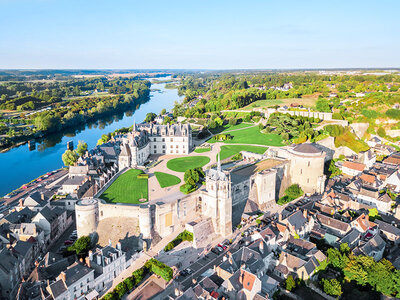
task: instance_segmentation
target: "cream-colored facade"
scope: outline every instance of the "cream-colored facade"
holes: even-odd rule
[[[192,147],[192,130],[189,124],[160,125],[156,124],[142,124],[138,126],[134,125],[133,131],[129,133],[121,138],[121,150],[118,161],[120,170],[125,168],[134,167],[142,165],[146,162],[150,155],[155,154],[168,154],[172,155],[183,154],[189,154]]]

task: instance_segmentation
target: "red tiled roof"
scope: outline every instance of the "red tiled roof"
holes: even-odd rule
[[[363,174],[360,176],[360,180],[361,178],[362,180],[371,184],[373,184],[375,181],[375,176],[373,175],[367,174]]]
[[[343,167],[344,167],[355,170],[359,171],[363,171],[365,169],[365,165],[363,164],[349,161],[345,161],[344,163],[343,161]]]

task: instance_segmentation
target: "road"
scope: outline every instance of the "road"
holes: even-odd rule
[[[47,185],[59,179],[64,176],[68,173],[68,171],[63,169],[58,170],[54,172],[56,173],[50,175],[46,178],[37,179],[31,183],[24,185],[24,186],[28,187],[24,189],[22,187],[14,191],[17,193],[13,196],[9,198],[3,198],[4,201],[7,206],[16,204],[19,200],[19,199],[24,198],[34,191],[45,192],[47,197],[47,193],[52,192],[45,188],[45,185]]]

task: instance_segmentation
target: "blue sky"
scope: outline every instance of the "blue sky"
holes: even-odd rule
[[[145,0],[114,1],[90,0],[0,0],[0,68],[190,68],[213,69],[254,68],[327,68],[350,67],[400,67],[400,1],[394,0],[353,0],[320,1],[303,0],[287,1],[251,0],[244,1],[204,0],[169,1]]]

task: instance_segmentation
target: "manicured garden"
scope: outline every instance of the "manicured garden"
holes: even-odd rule
[[[210,152],[211,150],[211,148],[209,147],[199,147],[195,149],[194,152],[197,153],[201,153]]]
[[[232,140],[226,140],[225,143],[234,144],[256,144],[270,146],[283,146],[282,139],[279,135],[271,133],[261,133],[258,126],[253,126],[255,127],[245,128],[241,130],[233,131],[228,133],[232,136]],[[210,143],[214,143],[217,141],[213,138],[207,141]]]
[[[242,145],[223,145],[222,147],[221,145],[220,158],[221,160],[225,159],[238,153],[241,151],[248,151],[260,154],[262,154],[269,148],[265,147],[256,146]]]
[[[237,124],[233,125],[232,125],[228,123],[213,129],[210,129],[211,132],[215,134],[233,130],[241,129],[246,128],[253,126],[254,126],[254,124],[242,123]]]
[[[179,177],[167,173],[161,172],[156,172],[154,173],[157,179],[159,184],[160,184],[161,188],[170,187],[168,186],[173,186],[180,183],[181,181]]]
[[[148,198],[148,181],[147,174],[140,170],[135,169],[131,169],[124,173],[119,176],[111,185],[100,197],[102,199],[110,203],[124,203],[137,204],[144,203],[139,199],[147,199],[143,202],[147,202]]]
[[[205,165],[210,162],[210,158],[206,156],[186,156],[188,157],[184,157],[176,158],[172,159],[167,162],[167,168],[173,171],[180,172],[185,172],[186,170],[204,166]]]

